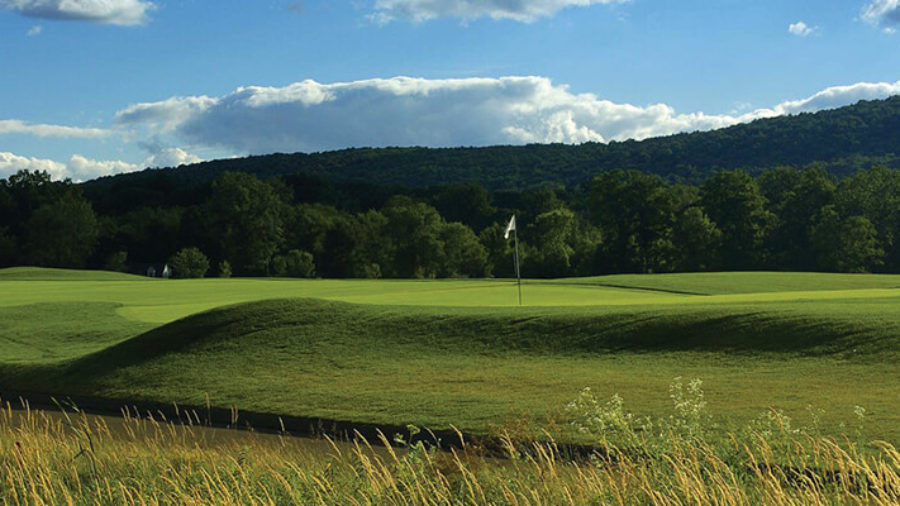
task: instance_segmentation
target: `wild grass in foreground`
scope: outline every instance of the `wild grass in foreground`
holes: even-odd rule
[[[900,452],[887,442],[864,443],[852,437],[831,438],[793,427],[777,412],[724,439],[706,437],[707,418],[699,383],[674,383],[671,394],[675,409],[669,419],[639,420],[625,411],[618,396],[603,404],[587,390],[567,407],[573,427],[593,437],[596,448],[587,455],[556,444],[552,438],[530,444],[505,435],[502,456],[470,443],[448,452],[437,451],[421,443],[409,444],[399,435],[394,440],[401,448],[392,448],[386,436],[374,447],[362,440],[330,444],[325,451],[311,451],[296,439],[265,437],[250,433],[224,443],[210,443],[201,428],[130,418],[114,433],[105,421],[76,414],[59,420],[37,412],[14,413],[8,404],[0,414],[0,500],[5,504],[585,504],[895,504],[900,503]]]

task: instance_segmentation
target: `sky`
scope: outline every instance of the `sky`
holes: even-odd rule
[[[832,108],[900,93],[900,0],[348,0],[219,0],[0,0],[0,178],[24,169],[49,171],[54,177],[81,181],[111,174],[213,159],[276,152],[310,152],[364,146],[477,146],[499,144],[607,142],[718,128],[761,118]]]

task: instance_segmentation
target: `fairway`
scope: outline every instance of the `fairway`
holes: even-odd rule
[[[711,410],[726,426],[752,419],[771,406],[783,409],[802,421],[808,406],[824,409],[823,423],[834,429],[853,420],[854,406],[864,406],[871,415],[865,431],[872,436],[896,441],[900,435],[900,371],[900,276],[791,273],[720,273],[630,276],[525,281],[525,307],[517,307],[515,283],[505,280],[339,280],[217,279],[166,281],[102,272],[17,268],[0,271],[0,396],[4,388],[122,400],[203,404],[207,395],[215,405],[270,413],[389,424],[415,423],[437,428],[452,424],[477,433],[522,418],[538,421],[561,415],[562,407],[587,385],[605,397],[619,392],[633,411],[662,416],[670,408],[667,387],[675,376],[703,378]]]

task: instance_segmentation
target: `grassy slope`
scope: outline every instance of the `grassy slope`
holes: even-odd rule
[[[838,306],[820,308],[812,315],[802,308],[721,308],[704,311],[681,308],[610,310],[589,309],[576,313],[554,310],[489,310],[363,306],[313,300],[259,302],[217,310],[182,320],[67,364],[14,370],[3,383],[61,393],[202,404],[208,393],[215,404],[278,413],[389,423],[417,423],[437,427],[451,423],[474,431],[522,415],[538,418],[555,413],[585,385],[604,395],[620,392],[633,410],[649,414],[665,414],[669,404],[666,388],[674,376],[701,377],[706,381],[711,411],[737,423],[754,417],[767,406],[779,406],[798,416],[809,404],[829,410],[824,419],[832,426],[852,420],[853,405],[863,405],[874,414],[873,436],[897,439],[900,425],[895,407],[898,395],[896,327],[860,323],[862,315],[890,312],[896,305],[889,301],[857,305],[835,315]]]
[[[494,281],[382,282],[250,280],[147,281],[0,281],[0,385],[65,394],[97,395],[125,400],[141,399],[201,404],[208,393],[216,404],[270,412],[387,423],[454,424],[474,431],[524,414],[536,418],[555,413],[585,385],[604,395],[620,392],[630,407],[642,413],[664,414],[669,406],[666,388],[674,376],[701,377],[706,381],[711,410],[731,420],[747,420],[768,406],[779,406],[801,416],[808,404],[829,410],[824,419],[832,425],[852,420],[853,405],[863,405],[874,414],[873,436],[900,439],[898,349],[900,313],[896,290],[884,291],[897,278],[827,277],[812,284],[824,291],[804,294],[736,294],[707,297],[593,286],[582,281],[527,286],[528,300],[548,303],[578,300],[578,307],[430,307],[441,300],[485,306],[512,294],[508,283]],[[148,331],[155,321],[170,321],[183,314],[227,303],[280,296],[310,296],[357,301],[420,302],[421,306],[350,304],[309,299],[265,301],[218,309]],[[761,275],[738,274],[684,276],[683,286],[700,283],[724,292],[740,278],[743,287]],[[656,276],[637,276],[628,282],[654,283]],[[850,283],[862,289],[839,291]]]

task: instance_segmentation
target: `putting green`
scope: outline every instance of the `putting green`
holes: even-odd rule
[[[165,323],[217,307],[261,300],[305,297],[365,304],[422,306],[509,307],[518,305],[516,284],[509,280],[316,280],[256,279],[157,280],[113,273],[18,268],[0,270],[0,307],[61,302],[92,302],[118,304],[120,316],[139,322]],[[900,298],[900,276],[872,276],[795,273],[704,273],[698,274],[623,276],[546,281],[526,279],[523,289],[524,304],[530,307],[563,306],[649,306],[679,304],[726,304],[881,298]]]

